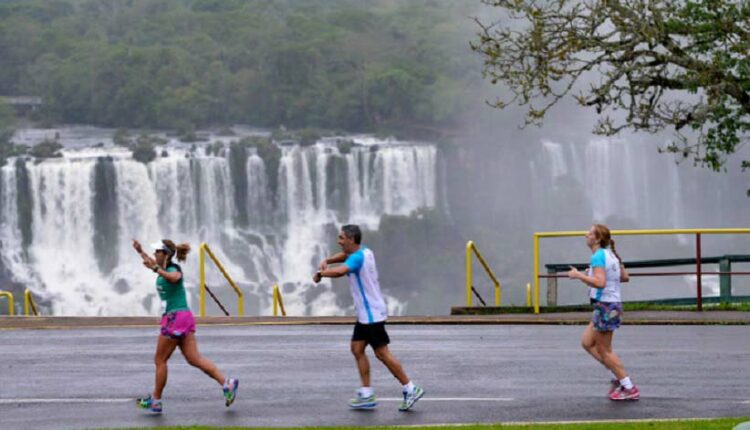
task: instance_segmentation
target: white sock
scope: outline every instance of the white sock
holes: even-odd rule
[[[359,393],[361,397],[366,398],[372,396],[374,393],[372,387],[364,387],[364,386],[359,389]]]
[[[411,380],[407,384],[403,385],[403,391],[407,393],[412,393],[414,389],[414,385]]]
[[[633,388],[633,385],[629,377],[626,377],[622,379],[621,378],[620,383],[624,388],[629,390]]]

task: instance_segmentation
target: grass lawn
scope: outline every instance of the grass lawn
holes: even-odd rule
[[[697,311],[697,305],[679,305],[650,303],[623,303],[624,310],[628,311],[647,310],[685,311]],[[741,302],[737,303],[703,303],[703,311],[740,311],[745,312],[750,311],[750,302]]]
[[[738,424],[744,422],[750,422],[750,417],[745,418],[728,418],[705,420],[650,421],[624,422],[602,422],[559,424],[522,424],[466,425],[426,426],[425,428],[437,430],[599,430],[606,429],[629,430],[731,430]],[[165,430],[206,430],[229,429],[239,430],[262,429],[258,427],[234,427],[183,426],[179,427],[149,427],[150,429]],[[319,430],[359,430],[363,427],[298,427],[293,429]],[[389,427],[383,426],[365,428],[369,430],[408,430],[419,428],[418,426],[393,426]]]

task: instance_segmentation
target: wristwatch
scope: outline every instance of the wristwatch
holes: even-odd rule
[[[154,273],[157,273],[160,267],[158,266],[160,265],[154,265],[152,269]]]

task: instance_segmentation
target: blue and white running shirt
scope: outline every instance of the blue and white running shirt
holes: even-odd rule
[[[362,324],[371,324],[381,322],[387,320],[387,306],[382,296],[379,284],[377,269],[373,252],[362,245],[359,250],[349,255],[344,263],[349,269],[348,277],[357,315],[358,321]]]
[[[604,248],[599,248],[592,256],[588,275],[593,277],[593,269],[597,267],[601,267],[605,269],[606,279],[606,283],[604,288],[596,288],[590,287],[590,297],[598,301],[607,302],[621,302],[620,287],[620,262],[610,249]]]

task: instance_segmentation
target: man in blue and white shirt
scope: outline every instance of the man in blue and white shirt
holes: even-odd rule
[[[362,383],[362,387],[357,391],[357,398],[350,400],[350,407],[357,409],[371,409],[378,405],[370,382],[370,366],[365,351],[367,344],[371,346],[376,356],[391,372],[403,386],[403,400],[399,408],[400,412],[408,410],[424,395],[423,389],[410,381],[399,362],[391,353],[388,347],[390,340],[385,328],[387,316],[387,307],[379,286],[377,267],[373,252],[361,244],[362,233],[358,225],[344,225],[338,235],[338,243],[342,251],[323,260],[313,278],[317,284],[324,277],[334,278],[344,276],[348,277],[357,317],[351,342],[351,350],[356,360]],[[330,269],[329,264],[344,263]]]

